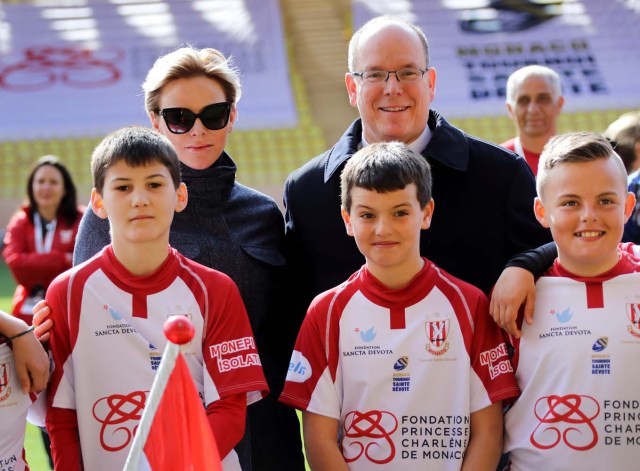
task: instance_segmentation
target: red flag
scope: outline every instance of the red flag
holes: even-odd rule
[[[153,384],[125,466],[126,471],[152,471],[169,470],[192,471],[223,471],[216,443],[201,400],[180,349],[174,342],[184,344],[193,337],[193,327],[184,316],[173,316],[181,319],[172,319],[165,324],[165,333],[170,341],[166,346],[160,366]],[[185,334],[185,326],[191,329]]]
[[[204,409],[182,354],[179,354],[156,413],[143,451],[152,470],[167,470],[221,471],[222,468],[215,440]]]

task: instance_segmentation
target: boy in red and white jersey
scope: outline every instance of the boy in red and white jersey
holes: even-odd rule
[[[151,129],[132,127],[119,130],[106,137],[95,150],[92,157],[93,188],[91,198],[92,208],[98,216],[109,219],[112,243],[93,258],[58,277],[49,288],[46,299],[51,309],[52,328],[50,346],[55,366],[48,395],[47,427],[50,433],[56,470],[122,470],[166,343],[162,326],[169,316],[179,315],[189,316],[195,327],[195,336],[186,349],[185,358],[207,413],[225,470],[239,470],[238,458],[233,448],[244,434],[247,405],[260,399],[268,390],[245,309],[236,286],[226,275],[188,260],[168,245],[170,226],[175,212],[183,210],[187,203],[187,188],[180,181],[179,160],[169,141]]]
[[[519,394],[501,334],[488,315],[488,300],[480,290],[455,278],[420,256],[420,231],[429,228],[434,208],[429,163],[403,144],[395,142],[368,145],[351,157],[342,174],[342,213],[346,228],[367,260],[365,265],[343,284],[318,296],[311,304],[297,340],[281,401],[302,410],[305,445],[310,466],[315,470],[457,470],[461,468],[495,471],[502,445],[502,401]]]
[[[558,257],[551,268],[537,281],[535,313],[532,323],[523,322],[522,312],[516,322],[522,333],[520,338],[509,337],[515,349],[513,360],[517,382],[523,392],[505,416],[505,452],[510,452],[511,470],[571,470],[634,469],[638,468],[640,435],[638,416],[640,382],[634,372],[640,360],[640,263],[637,246],[621,243],[624,225],[634,208],[635,196],[627,191],[627,177],[624,165],[607,140],[596,133],[572,133],[552,138],[543,149],[537,179],[537,196],[534,206],[536,216],[542,225],[550,228],[558,250]]]
[[[47,383],[49,370],[49,360],[42,346],[33,333],[33,328],[28,326],[24,321],[0,310],[0,469],[4,470],[21,471],[28,470],[23,449],[28,408],[36,397],[36,393],[44,389]]]

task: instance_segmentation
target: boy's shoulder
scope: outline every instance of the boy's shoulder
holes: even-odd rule
[[[227,285],[236,285],[227,274],[212,268],[206,266],[188,258],[180,253],[178,250],[172,247],[170,250],[171,256],[176,258],[182,271],[196,275],[200,278],[206,279],[209,282]]]
[[[442,289],[447,287],[466,299],[480,299],[487,300],[487,295],[479,288],[461,279],[456,277],[434,263],[430,261],[427,262],[431,264],[433,269],[437,276],[436,285]]]
[[[319,294],[313,299],[309,307],[308,314],[318,313],[314,315],[321,315],[326,314],[330,310],[338,306],[344,306],[361,287],[361,273],[364,268],[363,266],[342,283]]]
[[[436,288],[454,303],[458,300],[467,305],[475,305],[479,302],[488,303],[487,296],[479,288],[452,275],[425,258],[428,265],[417,281],[421,285],[417,289],[426,296],[432,288]],[[339,285],[323,292],[316,296],[309,307],[309,313],[318,312],[326,314],[329,310],[333,312],[344,306],[353,296],[357,292],[363,289],[369,291],[372,276],[366,276],[366,267],[364,266]]]

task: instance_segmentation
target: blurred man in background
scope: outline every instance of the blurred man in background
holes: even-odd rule
[[[561,91],[560,77],[555,71],[547,67],[539,65],[531,65],[518,69],[508,77],[506,92],[506,106],[509,116],[516,124],[517,136],[501,144],[504,147],[515,152],[526,160],[535,175],[537,174],[538,162],[543,148],[547,141],[556,134],[557,126],[557,119],[561,112],[564,104],[564,98]]]

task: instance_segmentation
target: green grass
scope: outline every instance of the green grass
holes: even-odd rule
[[[38,428],[28,423],[25,438],[25,444],[27,460],[31,471],[51,471],[46,453],[44,449],[40,432]],[[15,289],[15,283],[6,265],[0,260],[0,308],[6,312],[10,312],[13,293]]]

